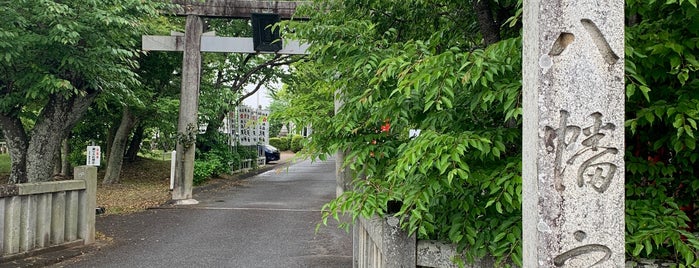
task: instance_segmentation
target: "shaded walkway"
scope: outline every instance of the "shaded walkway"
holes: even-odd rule
[[[242,185],[220,190],[203,192],[195,196],[201,204],[185,207],[154,209],[126,216],[108,216],[98,218],[97,230],[115,239],[113,244],[97,252],[56,265],[56,267],[351,267],[351,235],[334,227],[322,227],[318,234],[314,233],[316,225],[320,220],[320,207],[335,196],[334,162],[329,161],[314,163],[304,161],[281,170],[272,170],[244,180]]]

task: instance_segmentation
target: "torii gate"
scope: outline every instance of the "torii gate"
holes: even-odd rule
[[[253,48],[253,38],[221,37],[203,35],[203,23],[201,17],[212,17],[250,19],[252,13],[267,13],[279,15],[280,19],[290,19],[295,11],[296,6],[303,2],[233,0],[173,0],[172,3],[182,6],[174,13],[179,16],[187,16],[184,36],[142,36],[142,49],[148,51],[184,51],[182,74],[182,82],[178,124],[174,188],[172,192],[172,199],[177,205],[198,204],[196,200],[192,199],[192,191],[195,150],[195,139],[198,129],[197,117],[201,66],[201,52],[261,53]],[[263,53],[292,54],[306,54],[307,45],[302,45],[297,42],[285,42],[284,46],[280,51]]]

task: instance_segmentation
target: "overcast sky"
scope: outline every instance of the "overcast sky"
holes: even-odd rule
[[[260,105],[264,108],[269,108],[270,102],[271,104],[271,99],[268,95],[267,90],[267,88],[263,86],[253,95],[247,98],[243,101],[244,104],[253,108],[259,107],[257,106]],[[254,85],[251,85],[246,88],[250,90],[254,89]],[[281,87],[281,84],[276,83],[271,85],[272,86],[276,86]]]

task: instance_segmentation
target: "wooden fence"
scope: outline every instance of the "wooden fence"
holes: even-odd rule
[[[19,258],[56,247],[70,245],[94,243],[95,237],[95,219],[97,168],[90,166],[79,166],[74,169],[74,180],[4,185],[0,186],[0,264],[12,259]]]

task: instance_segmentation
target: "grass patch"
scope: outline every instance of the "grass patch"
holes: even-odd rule
[[[167,160],[167,161],[171,160],[172,152],[173,151],[165,151],[165,152],[161,150],[154,150],[152,151],[144,152],[140,152],[137,154],[141,157],[147,158],[155,160],[160,160],[164,161]]]
[[[11,169],[11,162],[9,154],[0,154],[0,178],[10,177],[9,176]],[[0,179],[0,184],[6,180],[4,180]]]
[[[171,195],[169,188],[170,164],[169,160],[165,161],[146,158],[140,158],[134,162],[124,162],[121,175],[121,183],[112,185],[102,185],[101,182],[104,176],[104,170],[100,170],[98,177],[97,206],[106,208],[105,214],[120,214],[136,212],[152,207],[158,206],[168,201]]]

